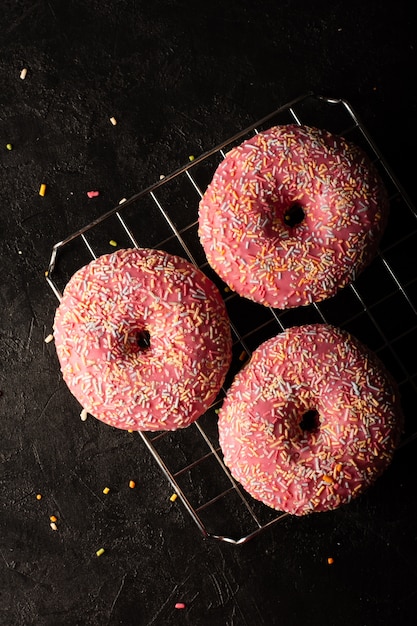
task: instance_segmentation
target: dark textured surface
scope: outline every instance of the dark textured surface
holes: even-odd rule
[[[44,279],[52,245],[167,173],[295,97],[310,90],[350,100],[414,202],[416,96],[410,93],[415,73],[415,30],[409,2],[333,2],[239,1],[199,3],[180,1],[153,2],[74,0],[4,0],[0,20],[0,238],[3,270],[0,285],[1,496],[0,623],[6,626],[202,625],[245,626],[317,624],[346,626],[416,624],[416,443],[409,443],[398,452],[390,469],[365,496],[337,511],[302,519],[287,518],[245,545],[235,546],[204,539],[180,504],[168,501],[172,490],[139,438],[110,428],[92,419],[80,422],[78,407],[62,382],[53,344],[45,344],[57,302]],[[406,247],[400,265],[415,297],[415,269]],[[401,312],[384,307],[380,317],[389,329],[402,323]],[[57,532],[51,531],[49,515],[57,515]],[[87,199],[87,190],[100,189],[99,198]],[[48,184],[43,199],[38,193],[41,182]],[[18,78],[23,67],[29,68],[25,81]],[[183,611],[173,608],[178,600],[187,604]],[[136,490],[128,489],[129,479],[136,480]],[[107,497],[101,493],[105,485],[112,487]],[[105,553],[98,559],[95,552],[103,546]]]

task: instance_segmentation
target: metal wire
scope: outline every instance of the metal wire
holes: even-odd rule
[[[358,134],[366,150],[392,189],[391,200],[401,204],[401,210],[417,217],[415,208],[350,104],[342,99],[329,98],[308,93],[279,108],[263,118],[112,209],[97,219],[53,246],[46,276],[47,282],[58,299],[62,298],[62,290],[72,273],[64,273],[58,278],[61,252],[65,248],[71,254],[71,247],[81,241],[90,261],[106,251],[108,230],[112,228],[110,221],[115,217],[121,228],[124,247],[151,247],[169,250],[174,244],[182,255],[206,272],[210,269],[205,259],[200,263],[201,250],[195,236],[198,225],[198,202],[203,195],[206,183],[199,182],[200,169],[204,167],[209,170],[209,178],[214,172],[216,166],[232,146],[274,124],[288,122],[321,126],[347,137]],[[216,431],[214,435],[209,433],[204,422],[205,415],[185,430],[192,439],[186,445],[180,441],[184,432],[156,433],[138,432],[141,438],[203,536],[234,544],[243,544],[288,515],[253,500],[234,479],[223,462]],[[378,299],[369,305],[356,282],[347,287],[356,302],[357,312],[343,316],[342,325],[347,328],[365,315],[381,342],[375,352],[387,350],[398,370],[401,384],[408,385],[414,395],[414,407],[417,400],[417,372],[398,351],[396,343],[413,331],[417,325],[417,313],[410,290],[416,287],[415,279],[404,283],[388,258],[404,240],[417,233],[417,218],[415,227],[390,243],[383,252],[378,252],[382,270]],[[238,303],[239,313],[229,314],[234,342],[234,367],[237,372],[259,343],[292,325],[317,321],[337,325],[327,301],[287,312],[256,305],[249,313],[245,313],[245,303],[234,294],[223,289],[222,293],[229,308]],[[413,320],[394,337],[388,337],[375,316],[374,308],[393,296],[385,287],[388,276],[395,287],[395,297],[408,307]],[[138,229],[135,223],[141,213],[142,204],[149,201],[170,234],[149,245],[147,234]],[[189,222],[179,225],[176,213],[161,198],[173,182],[189,200]],[[184,464],[174,471],[172,463],[176,456],[173,447],[184,455]],[[220,486],[212,496],[202,497],[204,483],[216,485]],[[213,426],[216,408],[221,404],[221,398],[209,410],[208,423]],[[203,450],[196,458],[186,459],[187,453],[196,449]],[[164,446],[169,437],[175,439],[174,446]],[[417,437],[417,433],[411,433],[405,441],[409,441]],[[213,462],[210,471],[205,473],[205,464]],[[203,476],[192,478],[196,470],[201,471]],[[211,511],[211,520],[204,516]],[[232,530],[237,521],[238,530]],[[219,505],[225,507],[218,513]],[[337,296],[331,300],[337,304]]]

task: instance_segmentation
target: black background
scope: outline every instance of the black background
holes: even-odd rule
[[[180,504],[168,501],[172,490],[143,443],[90,418],[81,423],[78,406],[62,382],[53,344],[46,344],[57,302],[44,277],[53,244],[173,170],[287,102],[309,91],[347,99],[355,108],[411,198],[415,201],[416,98],[415,93],[415,22],[408,2],[310,2],[231,0],[221,2],[70,0],[2,0],[0,20],[0,237],[2,269],[0,282],[1,574],[0,623],[6,625],[117,625],[162,626],[174,624],[234,626],[292,625],[361,626],[415,624],[417,537],[415,441],[401,448],[387,472],[363,497],[337,511],[301,519],[287,518],[244,545],[235,546],[204,539]],[[56,533],[48,525],[51,513],[58,516]],[[86,191],[100,189],[100,197],[88,200]],[[100,492],[107,483],[113,488],[106,498]],[[41,182],[48,184],[43,199],[38,193]],[[22,67],[29,69],[25,81],[19,78]],[[175,602],[185,602],[185,610],[174,609]],[[126,487],[133,477],[137,489]],[[100,546],[106,553],[96,558]]]

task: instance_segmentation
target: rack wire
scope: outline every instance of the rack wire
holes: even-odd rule
[[[417,401],[417,363],[409,347],[417,344],[417,211],[351,105],[345,100],[308,93],[280,107],[262,119],[143,190],[53,246],[46,276],[47,283],[60,301],[65,284],[75,271],[93,259],[111,250],[110,240],[117,240],[119,247],[151,247],[187,258],[209,276],[217,285],[224,298],[230,319],[233,338],[233,360],[225,384],[216,401],[204,415],[185,429],[152,433],[139,431],[138,435],[149,450],[203,536],[234,544],[243,544],[287,516],[284,512],[276,511],[251,498],[234,479],[223,462],[217,431],[217,411],[232,380],[256,347],[269,338],[293,325],[322,322],[345,328],[376,352],[397,380],[400,390],[406,421],[401,447],[417,437],[414,412]],[[335,296],[321,303],[286,311],[265,307],[243,299],[229,290],[209,266],[198,239],[198,204],[218,165],[229,150],[251,136],[274,125],[294,122],[323,128],[346,137],[366,150],[381,174],[390,195],[391,215],[377,255],[368,268]]]

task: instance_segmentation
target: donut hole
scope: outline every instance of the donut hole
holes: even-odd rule
[[[294,203],[288,207],[283,216],[284,223],[291,228],[296,226],[302,223],[305,218],[305,213],[303,207],[298,203]]]
[[[129,333],[125,333],[121,338],[120,344],[122,348],[122,352],[124,356],[137,354],[149,350],[151,345],[150,334],[148,330],[140,328],[132,328]]]
[[[145,330],[141,330],[137,331],[136,336],[136,344],[139,350],[142,351],[148,350],[150,347],[150,334],[148,330],[144,329]]]
[[[304,433],[314,432],[319,428],[320,424],[320,420],[318,411],[314,409],[310,409],[305,412],[302,416],[300,423],[299,421],[299,426]]]

